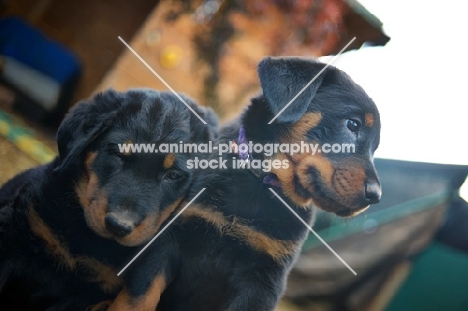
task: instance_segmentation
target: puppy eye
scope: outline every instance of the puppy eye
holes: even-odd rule
[[[354,119],[350,119],[346,120],[346,125],[348,129],[352,132],[356,132],[360,130],[361,125],[359,121]]]
[[[182,178],[183,176],[184,175],[176,171],[172,170],[165,174],[164,179],[169,180],[177,180]]]

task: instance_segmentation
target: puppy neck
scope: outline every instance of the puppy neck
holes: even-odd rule
[[[266,172],[262,169],[253,167],[249,162],[255,160],[253,153],[240,147],[242,145],[249,146],[249,141],[247,137],[245,128],[241,125],[238,132],[238,136],[236,141],[232,141],[233,146],[237,149],[237,154],[239,159],[243,161],[244,165],[248,165],[247,170],[252,174],[263,184],[271,186],[275,188],[279,188],[280,184],[278,179],[276,175],[270,172]]]

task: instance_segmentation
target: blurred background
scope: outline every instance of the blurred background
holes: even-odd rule
[[[463,184],[468,172],[468,151],[465,86],[468,63],[464,55],[465,11],[460,1],[344,0],[176,0],[172,1],[138,0],[2,0],[0,4],[0,185],[24,169],[52,160],[56,153],[55,131],[66,111],[78,101],[110,87],[123,91],[131,87],[148,87],[164,90],[168,89],[117,38],[122,37],[173,89],[195,98],[200,104],[212,107],[224,122],[235,118],[260,89],[255,67],[265,55],[298,55],[318,58],[327,63],[355,36],[354,42],[332,64],[344,70],[369,93],[380,110],[382,122],[381,144],[376,154],[376,165],[380,175],[383,189],[382,201],[356,218],[343,219],[320,213],[314,228],[359,275],[354,275],[312,236],[306,241],[302,254],[291,274],[286,294],[278,310],[468,310],[468,265],[467,186]]]

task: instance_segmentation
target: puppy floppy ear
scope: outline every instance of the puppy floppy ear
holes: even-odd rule
[[[190,107],[208,124],[203,124],[201,120],[197,116],[190,112],[190,120],[192,132],[191,135],[191,140],[196,141],[212,141],[218,139],[219,129],[219,120],[217,116],[211,108],[202,106],[199,105],[185,95],[179,94]]]
[[[275,116],[323,69],[325,64],[313,60],[300,58],[286,57],[279,58],[267,57],[260,62],[257,69],[263,91],[263,94],[271,111]],[[323,80],[322,73],[277,117],[276,121],[281,122],[290,123],[295,122],[303,116],[313,99]]]
[[[206,141],[212,141],[217,140],[219,133],[219,120],[217,116],[211,108],[207,107],[197,106],[195,110],[207,123],[206,125],[200,122],[200,121],[197,117],[192,114],[191,119],[191,123],[199,121],[201,126],[196,127],[197,131],[193,134],[199,137],[192,137],[195,139]]]
[[[64,119],[59,127],[57,134],[57,140],[59,155],[59,163],[55,170],[56,172],[64,169],[76,160],[84,150],[88,146],[104,131],[111,126],[113,118],[123,103],[121,99],[121,94],[113,90],[108,91],[98,94],[93,98],[79,102],[71,109]]]

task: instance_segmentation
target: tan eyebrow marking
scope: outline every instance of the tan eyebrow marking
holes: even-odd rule
[[[370,113],[366,113],[365,116],[365,126],[368,127],[372,127],[374,124],[374,116]]]
[[[164,159],[163,165],[164,169],[168,169],[170,168],[174,165],[175,161],[175,154],[168,154]]]

